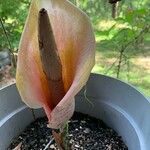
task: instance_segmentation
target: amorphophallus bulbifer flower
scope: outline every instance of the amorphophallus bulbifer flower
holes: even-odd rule
[[[88,17],[80,10],[75,6],[66,0],[32,0],[30,8],[29,13],[20,43],[18,57],[16,80],[17,86],[22,99],[26,104],[32,108],[39,108],[43,107],[49,120],[49,126],[56,129],[62,126],[72,115],[74,111],[75,100],[74,99],[75,96],[81,89],[86,83],[90,74],[92,68],[93,68],[95,60],[95,40],[91,24]],[[58,73],[55,80],[55,66],[58,67],[60,66],[60,78],[62,79],[61,84],[62,88],[60,88],[60,83],[57,87],[57,82],[59,82]],[[47,75],[50,71],[46,72],[44,66],[52,70],[52,78],[54,79],[49,79]],[[49,49],[49,51],[41,49],[43,45]],[[51,52],[51,48],[56,49],[56,53]],[[49,31],[47,31],[48,25],[47,25],[50,20],[49,26],[51,27]],[[45,58],[41,57],[41,53],[45,53]],[[59,93],[60,92],[61,97],[55,99]],[[55,56],[57,57],[59,64],[55,61]],[[47,64],[42,63],[46,59]],[[48,57],[46,53],[49,53],[50,50],[50,53]],[[43,43],[39,43],[41,39]],[[45,11],[47,13],[44,15]],[[50,60],[50,63],[47,61]]]

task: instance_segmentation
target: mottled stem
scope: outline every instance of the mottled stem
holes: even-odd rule
[[[70,150],[71,149],[69,143],[67,139],[68,131],[68,123],[67,123],[61,128],[63,129],[53,130],[52,131],[53,137],[55,138],[55,142],[56,142],[59,149],[62,150]]]

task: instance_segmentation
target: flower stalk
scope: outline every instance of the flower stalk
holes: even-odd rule
[[[54,34],[53,36],[53,31],[51,25],[47,12],[43,7],[39,12],[38,29],[38,36],[40,55],[42,64],[43,72],[44,72],[48,82],[49,89],[51,89],[52,93],[52,104],[51,108],[54,108],[59,102],[63,97],[65,94],[62,77],[62,66],[55,41]],[[61,129],[53,129],[52,131],[55,141],[57,144],[60,150],[66,150],[68,149],[66,141],[66,134],[67,136],[66,129],[67,125],[66,125]]]

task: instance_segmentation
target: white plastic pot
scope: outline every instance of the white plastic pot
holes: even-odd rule
[[[93,116],[96,118],[102,119],[105,123],[116,131],[122,137],[124,141],[127,145],[130,150],[150,150],[150,101],[146,98],[138,91],[134,87],[116,79],[109,77],[101,75],[92,74],[87,84],[87,96],[89,100],[94,104],[92,105],[87,101],[84,95],[84,88],[76,97],[76,111]],[[24,130],[26,126],[33,122],[34,118],[31,109],[21,102],[20,97],[16,88],[15,84],[4,88],[0,90],[0,150],[6,150],[13,138],[17,136]],[[44,112],[40,109],[41,110],[34,110],[36,118],[43,116]]]

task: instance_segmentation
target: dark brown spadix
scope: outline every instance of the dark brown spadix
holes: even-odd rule
[[[51,102],[52,102],[54,108],[57,104],[58,104],[65,94],[63,81],[62,76],[62,67],[61,62],[59,57],[57,48],[53,32],[51,24],[46,10],[44,8],[39,11],[38,28],[38,32],[39,48],[42,65],[43,71],[45,74],[48,81],[49,88],[51,92],[52,98]]]

